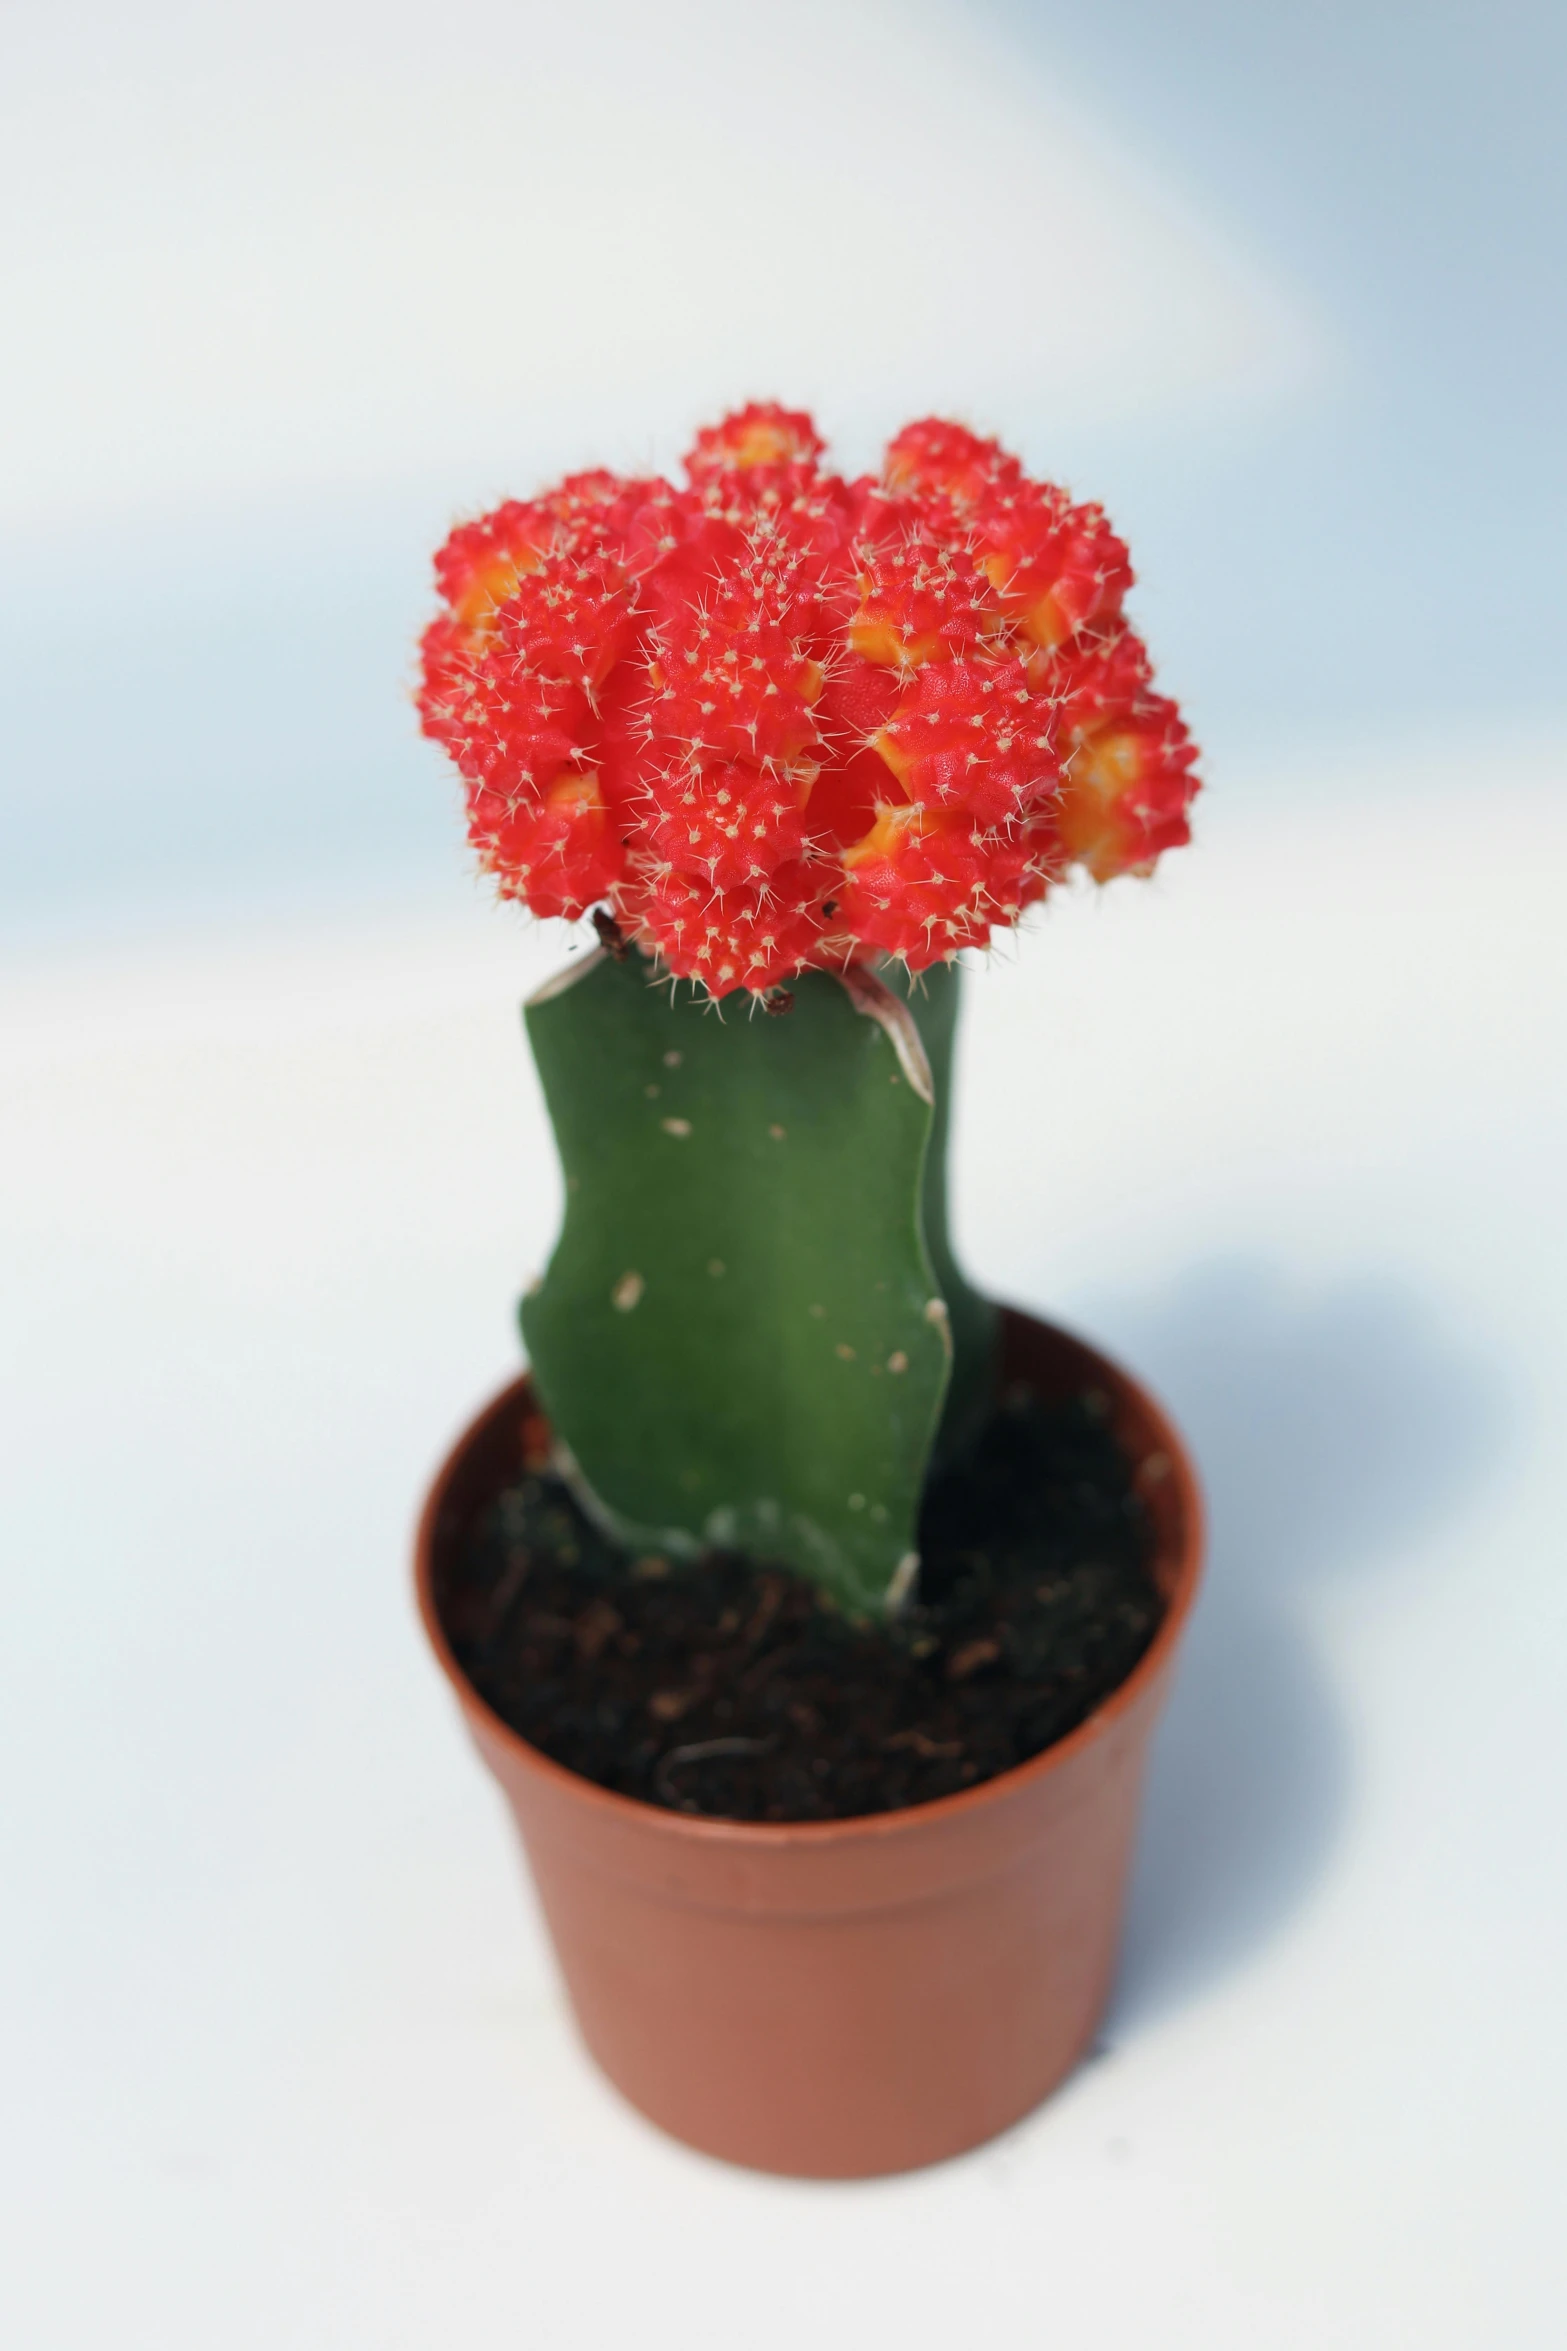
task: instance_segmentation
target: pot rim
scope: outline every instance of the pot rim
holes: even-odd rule
[[[1063,1326],[1011,1307],[1003,1312],[1057,1333],[1097,1362],[1121,1394],[1147,1422],[1170,1463],[1180,1506],[1181,1541],[1176,1547],[1163,1616],[1152,1641],[1130,1673],[1079,1725],[1026,1761],[969,1788],[892,1811],[824,1821],[747,1822],[682,1813],[607,1789],[560,1764],[522,1738],[475,1689],[452,1650],[440,1620],[433,1589],[436,1525],[450,1487],[473,1441],[531,1390],[531,1374],[526,1369],[499,1391],[466,1425],[446,1453],[426,1492],[415,1535],[415,1596],[427,1639],[466,1716],[518,1763],[558,1789],[628,1827],[671,1836],[695,1846],[775,1850],[785,1845],[819,1847],[910,1834],[981,1809],[1050,1774],[1099,1741],[1163,1673],[1190,1613],[1200,1581],[1207,1520],[1201,1490],[1187,1447],[1164,1409],[1145,1387],[1089,1342]]]

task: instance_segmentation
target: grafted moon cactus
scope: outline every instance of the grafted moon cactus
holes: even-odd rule
[[[528,1022],[568,1175],[566,1227],[543,1285],[523,1308],[535,1375],[583,1497],[627,1540],[677,1552],[720,1540],[770,1552],[862,1610],[909,1586],[922,1481],[933,1443],[958,1447],[985,1400],[995,1315],[961,1280],[945,1234],[943,1154],[957,953],[986,943],[1075,866],[1104,882],[1187,840],[1195,750],[1121,609],[1133,574],[1103,512],[1029,476],[998,444],[940,419],[908,425],[889,445],[881,475],[848,481],[822,468],[823,445],[808,415],[754,404],[697,435],[684,484],[588,472],[454,529],[435,559],[443,610],[422,641],[421,719],[463,777],[471,844],[502,892],[542,915],[596,915],[612,946],[530,1007]],[[724,1019],[713,1007],[748,994],[791,1020]]]
[[[820,468],[822,445],[808,416],[754,405],[701,433],[687,459],[688,486],[587,473],[455,529],[435,561],[446,609],[425,634],[421,715],[464,777],[472,844],[502,890],[543,914],[575,915],[607,901],[627,935],[717,998],[885,951],[916,972],[990,938],[1075,862],[1103,881],[1186,839],[1194,753],[1173,703],[1153,691],[1148,655],[1121,615],[1131,568],[1101,510],[1027,477],[1016,459],[957,424],[911,424],[890,443],[882,476],[849,482]]]

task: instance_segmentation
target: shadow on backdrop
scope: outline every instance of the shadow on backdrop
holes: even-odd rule
[[[1503,1382],[1466,1353],[1416,1295],[1392,1281],[1368,1279],[1313,1292],[1262,1265],[1242,1263],[1198,1269],[1154,1312],[1111,1301],[1081,1319],[1167,1401],[1195,1453],[1211,1511],[1208,1575],[1156,1745],[1111,2034],[1198,1994],[1276,1931],[1306,1892],[1326,1859],[1353,1795],[1354,1755],[1342,1709],[1314,1650],[1305,1603],[1328,1580],[1376,1574],[1493,1471],[1504,1441]]]

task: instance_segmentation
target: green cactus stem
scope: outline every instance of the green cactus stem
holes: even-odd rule
[[[567,1470],[593,1513],[627,1546],[680,1558],[719,1544],[788,1563],[858,1616],[894,1607],[914,1581],[920,1495],[939,1424],[944,1445],[960,1443],[990,1382],[995,1313],[958,1274],[946,1233],[944,1151],[957,973],[928,973],[912,1001],[865,971],[800,974],[786,1018],[723,1016],[689,989],[658,982],[644,957],[589,955],[530,1000],[525,1016],[565,1174],[565,1220],[545,1277],[522,1302],[522,1331]]]

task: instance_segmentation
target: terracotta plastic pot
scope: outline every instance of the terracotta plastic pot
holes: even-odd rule
[[[1051,1394],[1097,1385],[1111,1398],[1114,1426],[1135,1461],[1157,1529],[1156,1571],[1168,1605],[1154,1642],[1127,1680],[1075,1731],[1025,1765],[970,1790],[894,1814],[809,1824],[724,1823],[666,1811],[604,1790],[551,1762],[507,1727],[474,1692],[455,1661],[439,1620],[443,1565],[474,1514],[519,1469],[527,1380],[515,1382],[473,1423],[436,1478],[417,1534],[417,1593],[426,1626],[476,1744],[514,1811],[583,2038],[608,2076],[639,2109],[674,2135],[709,2153],[776,2173],[847,2177],[908,2169],[956,2154],[1015,2123],[1060,2083],[1089,2045],[1110,1987],[1146,1752],[1199,1575],[1201,1502],[1183,1445],[1155,1403],[1104,1358],[1060,1331],[1009,1312],[1004,1372]]]

